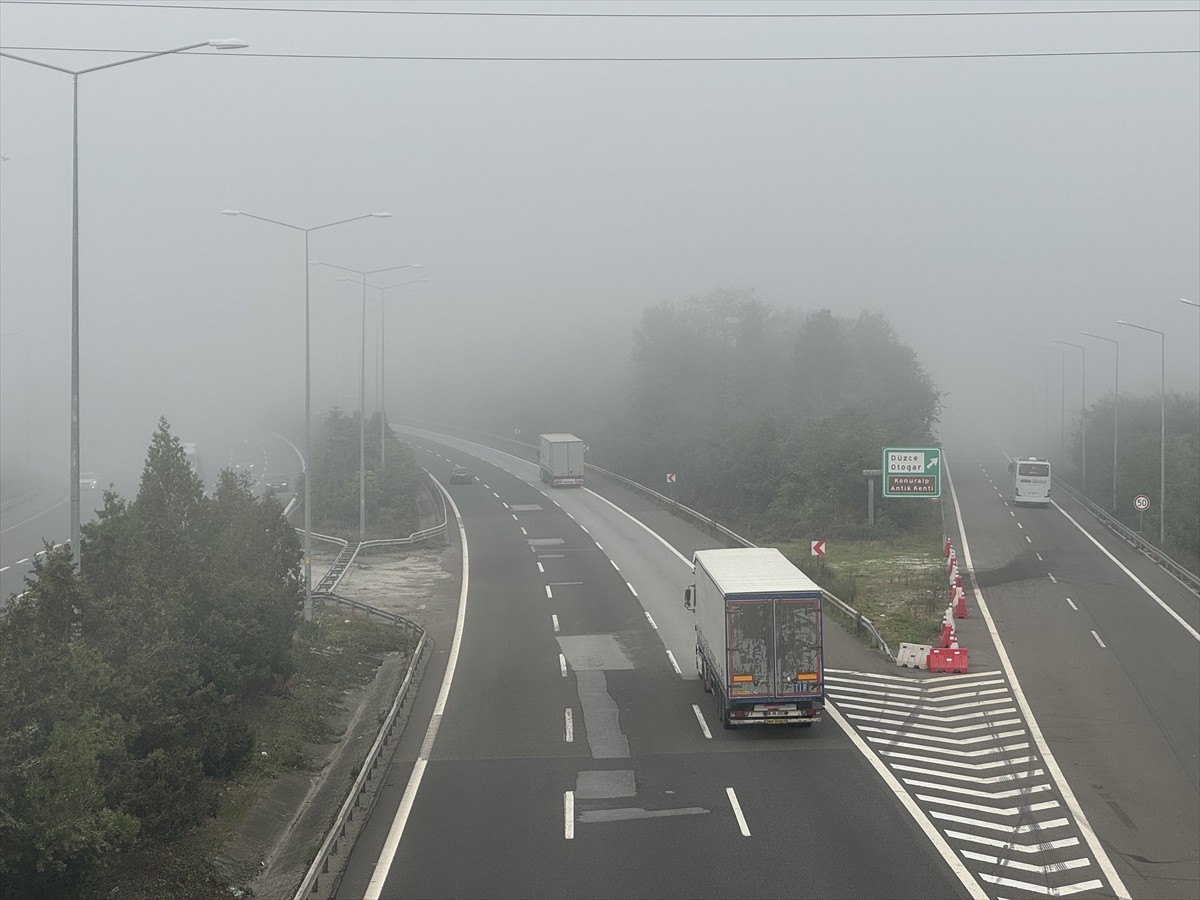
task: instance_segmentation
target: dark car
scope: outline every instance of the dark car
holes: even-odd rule
[[[264,483],[266,489],[278,492],[287,492],[289,489],[289,483],[287,477],[281,473],[270,473],[265,476]]]
[[[450,484],[470,484],[474,482],[474,477],[470,470],[462,466],[454,466],[450,475]]]

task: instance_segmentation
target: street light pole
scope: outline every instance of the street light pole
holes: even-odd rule
[[[314,261],[309,265],[321,265],[358,274],[361,282],[361,339],[360,362],[360,470],[359,474],[360,488],[360,542],[365,540],[366,511],[365,472],[365,415],[366,299],[367,276],[405,268],[421,268],[421,264],[407,264],[373,270],[360,270],[324,262]]]
[[[386,384],[386,345],[384,328],[385,324],[385,314],[384,310],[386,298],[383,293],[388,290],[412,284],[429,282],[428,277],[380,287],[380,383],[379,387],[381,426],[381,450],[380,471],[382,476],[385,470],[386,406],[385,392]]]
[[[1082,345],[1051,338],[1052,342],[1081,349],[1081,475],[1082,489],[1085,496],[1087,495],[1086,464],[1086,433],[1087,429],[1086,416],[1087,409],[1086,398],[1086,348]]]
[[[1114,422],[1113,453],[1112,504],[1112,510],[1115,514],[1117,510],[1118,474],[1118,417],[1119,371],[1119,341],[1086,331],[1081,331],[1080,334],[1114,344],[1115,361],[1114,370],[1113,410]]]
[[[78,83],[80,75],[207,46],[221,50],[246,48],[249,44],[237,38],[208,40],[161,51],[152,52],[83,69],[74,70],[0,51],[2,57],[71,75],[73,92],[72,109],[72,238],[71,317],[71,432],[70,513],[71,521],[70,552],[73,560],[80,560],[80,409],[79,386],[79,151]]]
[[[1165,333],[1161,331],[1122,320],[1118,320],[1117,324],[1157,334],[1160,336],[1160,375],[1161,379],[1160,416],[1160,488],[1159,507],[1160,529],[1160,548],[1165,548],[1165,400]]]
[[[311,492],[312,470],[311,435],[311,325],[310,321],[309,236],[311,232],[369,218],[388,218],[392,214],[388,212],[374,212],[307,228],[233,209],[225,209],[222,214],[234,216],[243,216],[305,233],[305,410],[304,493],[305,545],[304,561],[305,569],[305,594],[304,615],[305,621],[311,621],[313,616],[311,567],[312,545],[312,511]]]
[[[1065,365],[1066,352],[1057,348],[1049,347],[1042,348],[1060,354],[1060,458],[1065,459]]]

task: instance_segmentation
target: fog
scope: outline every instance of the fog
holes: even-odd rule
[[[1160,375],[1158,336],[1114,324],[1120,318],[1165,332],[1166,382],[1176,390],[1196,390],[1200,375],[1200,311],[1178,300],[1200,301],[1200,5],[1164,0],[1138,13],[1081,14],[1084,9],[1127,10],[1138,3],[1056,4],[1071,15],[907,16],[917,12],[1047,11],[1044,3],[467,3],[306,3],[75,4],[1,1],[0,38],[4,51],[75,70],[209,39],[240,37],[247,50],[195,50],[80,75],[78,91],[82,468],[138,465],[159,415],[184,438],[241,422],[292,429],[304,410],[305,233],[220,211],[232,208],[306,229],[383,210],[392,214],[310,232],[309,258],[361,271],[420,264],[371,277],[378,286],[428,278],[387,292],[386,367],[389,415],[461,417],[464,397],[522,403],[547,382],[589,399],[621,394],[633,331],[644,308],[726,289],[749,290],[776,308],[885,313],[945,393],[946,417],[971,417],[1018,429],[1038,385],[1057,398],[1064,364],[1067,409],[1079,409],[1080,353],[1050,338],[1086,345],[1088,401],[1113,387],[1112,346],[1079,335],[1082,329],[1120,340],[1122,393],[1157,393]],[[70,75],[0,58],[0,456],[62,478],[69,462],[72,86]],[[362,287],[334,268],[313,266],[310,281],[313,411],[359,404]],[[367,291],[367,407],[375,403],[380,290]],[[455,10],[538,15],[451,15]]]

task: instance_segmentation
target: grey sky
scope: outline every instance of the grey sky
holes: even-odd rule
[[[578,62],[286,58],[282,54],[586,57],[835,56],[1181,50],[1200,47],[1197,2],[1039,3],[416,3],[254,2],[266,12],[198,0],[190,8],[0,3],[0,44],[7,50],[76,69],[118,57],[27,48],[112,48],[137,53],[232,35],[250,42],[248,50],[153,59],[80,77],[83,466],[101,441],[142,450],[160,413],[186,427],[216,405],[299,411],[303,397],[303,235],[219,211],[230,207],[307,227],[383,209],[394,215],[312,234],[311,257],[362,270],[419,262],[380,283],[429,277],[388,302],[389,407],[399,412],[402,381],[429,392],[466,369],[485,392],[497,372],[530,372],[542,356],[619,368],[642,308],[726,288],[752,288],[771,305],[886,313],[949,397],[948,404],[979,403],[999,385],[1027,394],[1034,347],[1053,337],[1088,345],[1088,396],[1097,397],[1112,385],[1111,348],[1078,335],[1080,328],[1121,339],[1122,391],[1158,391],[1158,338],[1113,324],[1119,317],[1167,331],[1167,379],[1176,389],[1195,390],[1200,379],[1200,313],[1176,298],[1200,299],[1200,58],[1196,54],[816,61]],[[6,59],[0,62],[0,240],[2,450],[9,455],[28,412],[35,457],[66,459],[69,389],[71,77]],[[357,406],[360,289],[313,270],[314,404]],[[1047,9],[1182,9],[1176,14],[902,18],[518,18],[349,14],[348,10],[844,13]],[[1067,390],[1078,396],[1078,352],[1069,349]],[[375,361],[373,304],[367,365]]]

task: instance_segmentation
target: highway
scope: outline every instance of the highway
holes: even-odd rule
[[[1076,794],[1078,801],[1131,895],[1140,898],[1194,898],[1200,895],[1200,644],[1200,603],[1196,595],[1094,521],[1090,514],[1056,491],[1052,508],[1011,508],[1002,497],[1007,483],[1007,457],[998,445],[948,445],[947,456],[973,556],[974,573],[1041,729]]]
[[[432,746],[415,713],[379,803],[353,853],[340,896],[427,897],[728,896],[950,897],[969,896],[922,830],[841,728],[830,719],[809,730],[725,731],[715,724],[711,699],[696,680],[690,620],[681,599],[691,574],[680,555],[591,491],[549,490],[537,481],[536,466],[477,447],[474,457],[423,438],[420,459],[432,472],[448,474],[451,462],[467,462],[482,480],[451,490],[464,522],[470,582],[464,629],[454,677]],[[871,663],[872,653],[829,625],[827,664]],[[389,866],[376,866],[399,809],[404,836]],[[421,687],[421,701],[428,704],[442,677],[432,663]],[[406,807],[401,799],[421,757],[419,789]],[[443,670],[448,639],[437,636]],[[705,547],[714,542],[691,533]]]

